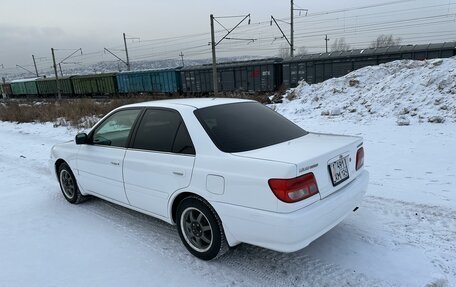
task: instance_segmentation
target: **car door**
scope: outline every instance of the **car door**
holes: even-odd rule
[[[124,180],[126,193],[131,205],[162,217],[167,217],[167,204],[170,196],[174,191],[189,186],[195,159],[195,150],[182,117],[177,111],[169,109],[159,109],[153,108],[145,111],[134,136],[131,146],[126,153],[124,161]]]
[[[126,109],[115,112],[98,125],[89,136],[89,144],[81,145],[78,154],[77,162],[78,172],[78,182],[86,192],[102,196],[115,201],[129,204],[124,189],[122,173],[123,161],[130,136],[134,125],[142,109]]]

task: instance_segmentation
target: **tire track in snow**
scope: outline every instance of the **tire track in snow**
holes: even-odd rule
[[[82,205],[83,209],[107,221],[118,228],[126,232],[131,239],[165,256],[176,259],[176,263],[180,266],[202,274],[215,286],[327,286],[392,286],[386,282],[381,282],[370,278],[364,274],[360,274],[336,265],[324,263],[317,258],[307,255],[305,249],[291,254],[277,252],[245,244],[239,246],[216,261],[206,262],[196,259],[187,252],[181,243],[175,227],[159,220],[95,198],[92,202],[87,202]]]
[[[430,259],[431,263],[445,273],[453,278],[456,278],[456,211],[448,208],[408,202],[371,196],[367,196],[362,203],[363,207],[367,208],[383,220],[390,233],[389,238],[396,240],[404,241],[408,244],[421,248]]]
[[[410,243],[423,243],[431,246],[440,243],[442,248],[446,251],[452,252],[456,252],[456,245],[453,243],[456,242],[456,210],[449,209],[444,207],[413,203],[371,196],[366,196],[362,205],[379,215],[381,215],[389,227],[393,229],[396,235],[401,235],[410,240]],[[423,233],[424,230],[428,231],[430,227],[431,233],[427,232]],[[396,220],[399,218],[405,220]]]
[[[150,250],[163,256],[175,259],[177,265],[172,268],[183,268],[199,274],[211,283],[211,286],[235,286],[239,284],[243,286],[258,286],[253,282],[249,282],[248,277],[239,277],[239,273],[225,272],[220,272],[220,267],[213,263],[217,261],[208,262],[202,261],[192,256],[185,248],[182,244],[179,237],[175,226],[169,224],[162,221],[123,207],[115,205],[100,199],[95,199],[80,205],[84,210],[108,222],[116,228],[122,230],[132,240]],[[151,261],[157,259],[151,257]]]
[[[262,286],[266,285],[283,286],[393,286],[389,283],[379,281],[370,277],[336,265],[324,263],[319,259],[306,254],[306,249],[290,254],[276,252],[245,244],[239,246],[217,261],[206,263],[193,258],[182,246],[175,227],[156,219],[101,200],[95,199],[97,203],[92,206],[83,208],[102,217],[130,234],[131,238],[165,256],[176,258],[182,268],[188,268],[206,275],[215,286]],[[417,246],[428,246],[433,249],[442,249],[454,254],[454,245],[456,219],[452,210],[430,206],[392,200],[370,196],[365,199],[363,206],[372,211],[380,217],[386,218],[392,233],[391,240],[399,237]],[[454,274],[454,269],[449,266],[448,261],[452,261],[452,254],[445,257],[433,259],[432,263],[439,266],[446,273]],[[383,239],[360,232],[360,236],[366,237],[368,241],[381,245]],[[401,218],[409,224],[400,227]],[[432,224],[434,230],[430,235],[428,229]]]

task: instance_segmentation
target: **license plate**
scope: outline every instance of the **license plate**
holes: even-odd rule
[[[347,165],[347,157],[343,157],[333,162],[328,165],[332,180],[333,186],[335,186],[341,183],[349,178],[348,166]]]

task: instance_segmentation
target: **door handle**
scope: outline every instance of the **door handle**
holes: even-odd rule
[[[113,161],[109,162],[113,165],[118,166],[120,165],[120,162],[116,162]]]
[[[173,171],[173,174],[176,175],[180,176],[184,176],[184,173],[183,172]]]

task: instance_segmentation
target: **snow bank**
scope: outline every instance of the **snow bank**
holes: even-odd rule
[[[290,117],[296,119],[320,116],[341,118],[345,120],[370,122],[380,118],[394,118],[398,125],[406,125],[419,122],[426,122],[441,123],[446,121],[456,122],[456,57],[422,61],[406,60],[400,60],[376,66],[370,66],[352,72],[343,77],[330,79],[322,83],[310,85],[303,81],[298,87],[288,90],[284,96],[283,103],[272,105],[277,111]]]

